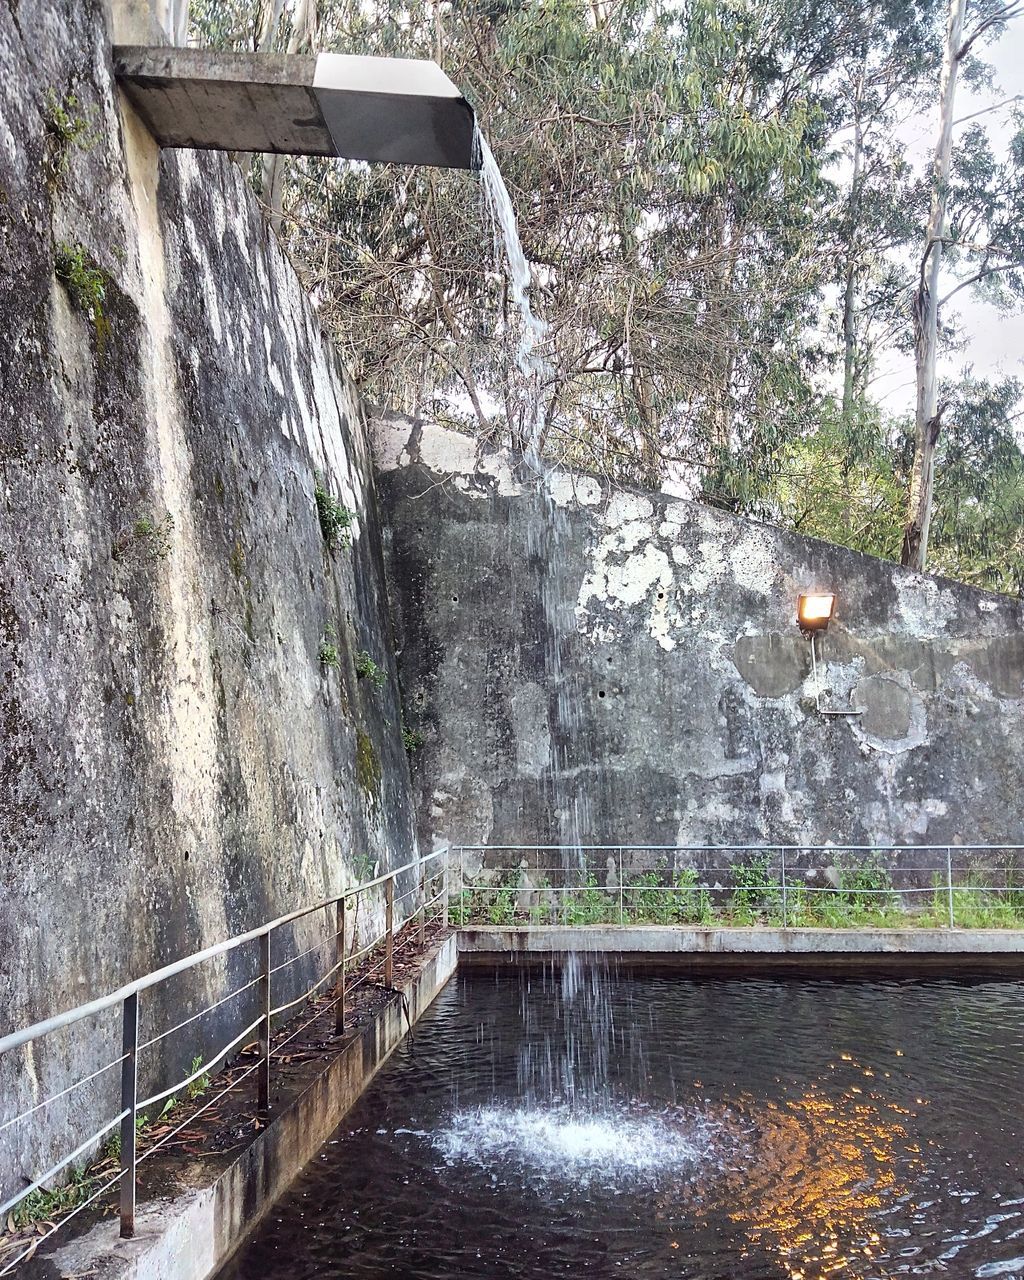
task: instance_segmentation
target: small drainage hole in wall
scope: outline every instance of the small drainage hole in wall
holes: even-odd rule
[[[459,599],[457,595],[453,595],[451,598],[453,604],[457,604]]]
[[[606,694],[606,690],[599,690],[598,693],[598,697],[601,698],[605,698]]]

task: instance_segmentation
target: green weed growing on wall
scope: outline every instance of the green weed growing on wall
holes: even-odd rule
[[[351,547],[351,535],[349,531],[353,520],[353,513],[333,498],[318,478],[314,491],[318,520],[325,543],[330,551]]]
[[[81,311],[95,320],[103,315],[103,306],[106,296],[106,275],[95,263],[81,244],[71,245],[61,243],[57,250],[55,262],[55,273],[64,286],[73,304]]]
[[[112,557],[118,561],[125,561],[133,558],[146,563],[152,563],[165,558],[170,554],[172,544],[171,539],[175,526],[173,516],[168,514],[159,522],[149,515],[141,515],[133,523],[118,534],[112,546]]]
[[[337,668],[340,664],[340,657],[336,642],[336,632],[333,624],[328,623],[325,628],[323,640],[318,650],[318,659],[322,666],[329,668]]]
[[[357,678],[366,679],[378,690],[383,689],[386,683],[386,672],[377,664],[376,664],[367,651],[361,651],[356,655],[355,666]]]
[[[43,121],[55,155],[55,168],[60,173],[66,166],[68,153],[72,147],[88,151],[97,142],[97,135],[91,128],[94,113],[90,110],[84,110],[76,94],[69,92],[61,98],[51,89],[47,96],[43,112]]]

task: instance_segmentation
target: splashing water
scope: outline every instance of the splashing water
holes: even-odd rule
[[[435,1134],[435,1143],[448,1164],[470,1163],[486,1168],[506,1162],[546,1177],[570,1177],[577,1183],[600,1179],[603,1184],[654,1180],[699,1162],[707,1143],[698,1126],[671,1129],[662,1118],[642,1114],[614,1113],[579,1116],[562,1107],[545,1110],[513,1108],[491,1105],[457,1113],[446,1128]]]

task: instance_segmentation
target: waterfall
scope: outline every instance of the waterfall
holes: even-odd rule
[[[563,876],[585,880],[586,870],[581,848],[581,835],[589,818],[587,797],[579,792],[577,760],[581,697],[579,674],[565,659],[575,627],[576,584],[566,561],[570,533],[567,511],[554,500],[551,488],[552,472],[542,459],[543,429],[543,383],[551,371],[545,349],[550,336],[549,325],[534,313],[531,298],[532,281],[510,196],[489,144],[477,129],[475,144],[487,212],[493,229],[497,256],[505,259],[511,295],[520,314],[522,330],[515,361],[522,378],[520,397],[526,423],[523,464],[536,476],[542,516],[530,529],[527,551],[540,566],[540,593],[548,633],[545,648],[545,663],[549,697],[554,698],[549,713],[552,739],[551,802],[557,825],[549,838],[563,847]]]

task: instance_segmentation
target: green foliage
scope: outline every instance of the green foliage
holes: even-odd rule
[[[37,1190],[28,1195],[11,1214],[15,1231],[46,1223],[52,1223],[87,1200],[100,1181],[83,1167],[76,1167],[71,1169],[66,1181],[52,1190]]]
[[[103,309],[107,290],[107,276],[97,265],[81,244],[70,245],[63,243],[58,246],[55,261],[55,272],[76,308],[91,318],[98,333],[107,327]]]
[[[204,1072],[196,1077],[187,1087],[186,1091],[188,1099],[193,1101],[202,1097],[210,1086],[211,1078],[209,1074]],[[203,1059],[201,1055],[197,1055],[192,1062],[189,1074],[195,1074],[203,1064]]]
[[[42,119],[48,136],[52,141],[56,157],[55,166],[58,172],[66,167],[69,152],[73,147],[88,151],[97,142],[97,136],[90,127],[94,114],[91,110],[83,110],[78,96],[70,91],[61,98],[51,89],[47,95]]]
[[[1008,886],[993,889],[978,873],[970,873],[953,890],[953,919],[956,927],[970,929],[1000,928],[1005,929],[1019,929],[1024,927],[1024,889]],[[947,927],[949,922],[949,892],[942,876],[936,875],[931,904],[926,914],[927,923],[933,927]]]
[[[742,924],[752,924],[760,920],[772,920],[781,913],[781,888],[771,868],[771,855],[767,853],[761,855],[751,855],[746,862],[733,864],[731,870],[734,887],[730,907],[736,922]]]
[[[622,888],[622,918],[626,924],[687,925],[705,927],[783,926],[782,888],[773,874],[768,855],[758,855],[732,867],[734,886],[727,899],[715,906],[714,891],[700,884],[700,874],[695,868],[681,868],[670,873],[666,867],[628,877]],[[838,884],[828,889],[788,883],[785,920],[789,928],[885,928],[948,927],[948,893],[942,877],[937,877],[932,898],[923,906],[919,896],[905,905],[878,853],[859,859],[847,854],[837,865]],[[524,924],[585,926],[620,921],[618,885],[601,885],[592,873],[575,882],[571,893],[546,894],[547,882],[533,883],[519,869],[500,873],[492,882],[465,887],[451,902],[452,921],[458,926],[476,923],[510,926]],[[1024,885],[1010,872],[1010,885],[990,886],[981,875],[970,874],[954,890],[955,923],[960,928],[1024,928]]]
[[[367,651],[361,651],[356,655],[355,664],[356,675],[360,679],[366,679],[379,691],[385,687],[387,679],[385,670],[376,664]]]
[[[407,727],[403,724],[401,728],[401,734],[404,747],[407,753],[411,754],[421,749],[425,742],[425,735],[421,730]]]
[[[946,424],[937,449],[937,474],[930,543],[930,568],[975,586],[1017,594],[1024,593],[1024,456],[1012,423],[1022,387],[1014,378],[996,382],[967,378],[943,387],[947,405]],[[785,443],[774,464],[760,478],[748,496],[761,513],[794,530],[892,560],[899,560],[906,514],[906,492],[912,455],[911,423],[906,419],[888,419],[870,407],[857,407],[844,419],[836,402],[826,402],[817,425]]]
[[[332,497],[318,478],[314,491],[318,519],[324,541],[330,551],[349,547],[351,543],[351,535],[349,531],[352,523],[353,515],[350,511]]]
[[[587,876],[582,886],[563,896],[562,910],[564,923],[573,926],[582,926],[608,922],[612,917],[616,909],[613,891],[600,887],[594,876]]]
[[[338,668],[340,664],[340,657],[336,642],[336,631],[332,623],[328,623],[325,628],[323,640],[319,647],[317,657],[321,665],[327,668]]]
[[[145,563],[153,563],[168,557],[172,546],[171,538],[175,527],[174,517],[169,513],[159,522],[149,515],[139,516],[131,525],[120,532],[112,544],[112,557],[118,561],[135,560]]]

